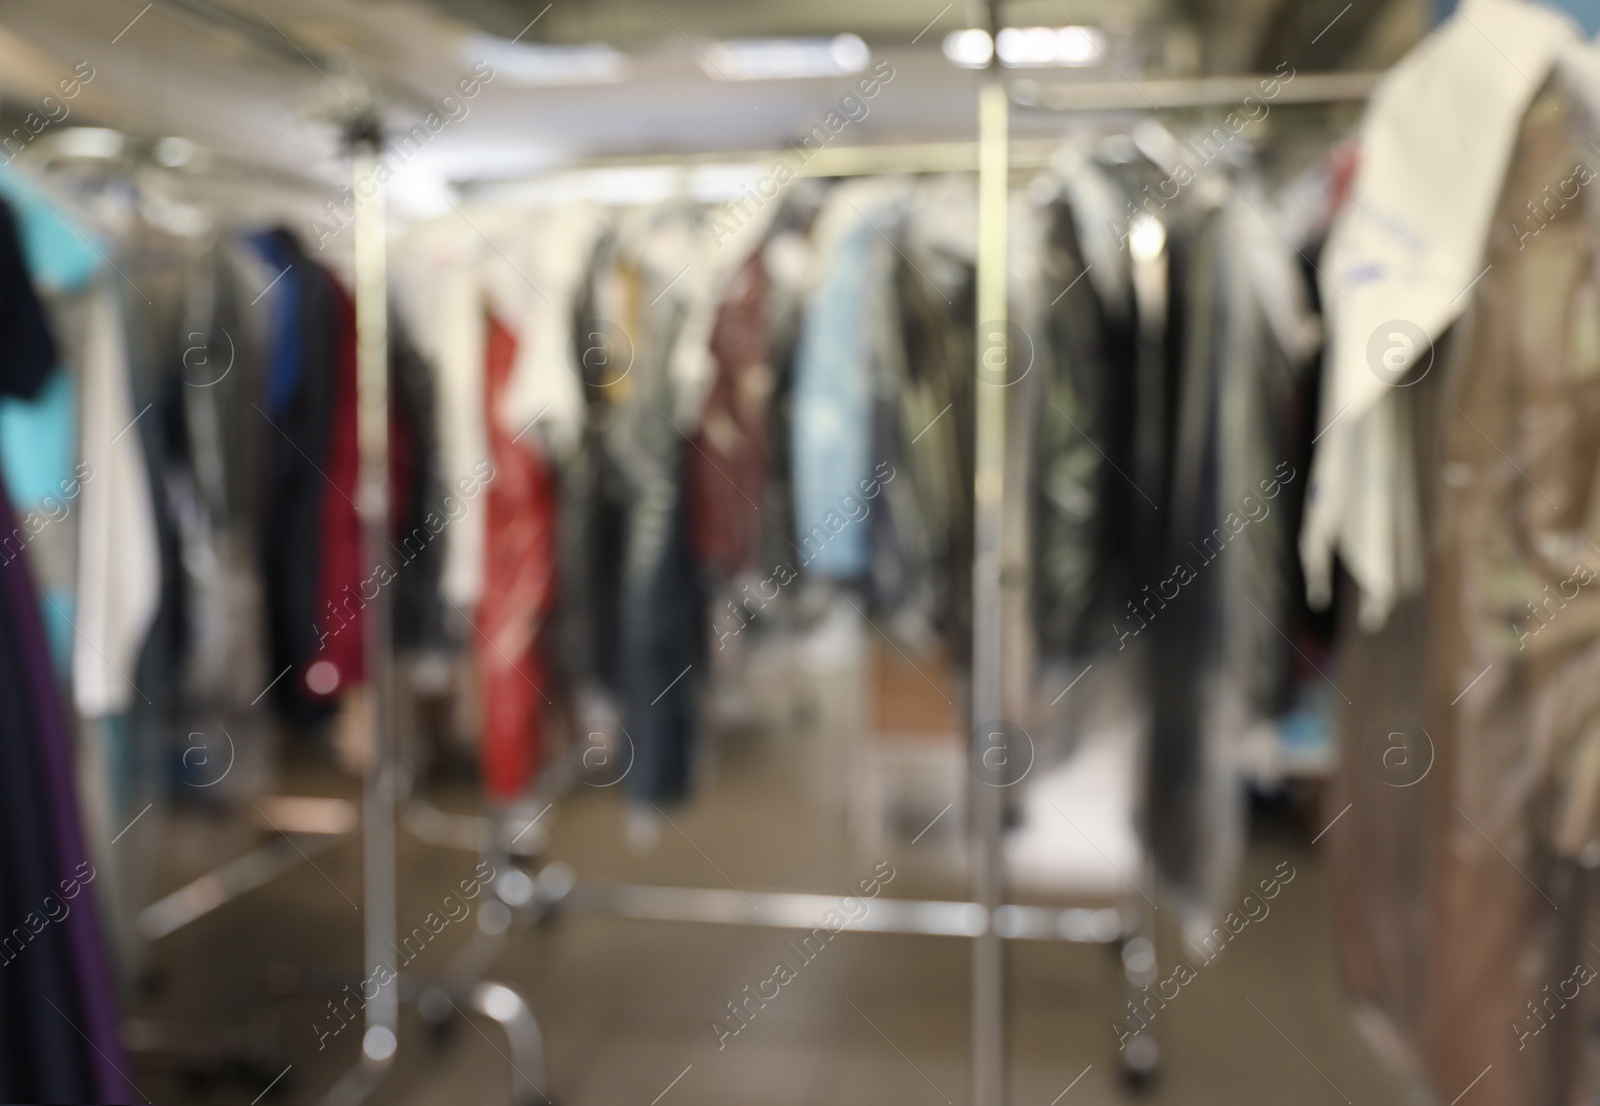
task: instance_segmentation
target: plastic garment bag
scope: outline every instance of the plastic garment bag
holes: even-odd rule
[[[1600,484],[1600,291],[1590,149],[1594,125],[1571,105],[1557,77],[1535,98],[1524,119],[1493,219],[1485,266],[1464,317],[1406,379],[1399,411],[1412,432],[1425,554],[1423,590],[1400,603],[1379,631],[1359,629],[1351,596],[1338,685],[1349,701],[1342,723],[1342,757],[1332,811],[1344,815],[1326,836],[1336,888],[1344,973],[1382,1047],[1421,1077],[1439,1101],[1451,1101],[1473,1082],[1480,1101],[1549,1104],[1593,1101],[1584,1040],[1600,995],[1600,952],[1584,916],[1587,873],[1600,849]]]

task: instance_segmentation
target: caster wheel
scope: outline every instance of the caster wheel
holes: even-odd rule
[[[1123,1082],[1131,1090],[1138,1092],[1146,1091],[1153,1087],[1159,1072],[1159,1049],[1154,1039],[1142,1036],[1133,1038],[1122,1052],[1119,1065]]]

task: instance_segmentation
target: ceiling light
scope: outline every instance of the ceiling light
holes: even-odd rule
[[[1096,28],[1081,26],[1067,26],[1058,28],[1042,27],[1019,28],[1009,27],[999,31],[995,46],[1002,64],[1011,68],[1082,66],[1094,64],[1104,55],[1106,40],[1104,32]]]
[[[72,127],[59,132],[56,137],[55,153],[65,158],[113,159],[121,155],[125,144],[124,136],[118,131],[109,128],[89,127]]]
[[[496,79],[517,86],[568,85],[617,83],[627,79],[629,72],[628,57],[603,43],[556,45],[517,42],[487,35],[473,34],[462,39],[460,58],[469,63],[486,62],[494,69]]]
[[[727,40],[711,44],[699,60],[701,69],[713,78],[735,80],[765,80],[794,79],[848,75],[865,70],[872,59],[870,49],[859,36],[847,33],[832,37]]]
[[[994,45],[990,35],[982,29],[966,29],[948,33],[943,42],[943,51],[947,59],[956,66],[966,68],[984,68],[989,64],[994,52]]]

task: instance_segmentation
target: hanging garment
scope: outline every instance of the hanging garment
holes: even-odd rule
[[[254,715],[253,703],[271,678],[265,654],[265,610],[256,555],[259,543],[254,512],[259,463],[276,432],[251,409],[264,379],[241,297],[246,286],[240,268],[243,261],[233,243],[222,239],[195,263],[187,279],[181,351],[170,371],[177,397],[171,416],[171,456],[163,484],[176,525],[178,554],[189,603],[183,615],[186,645],[180,681],[185,706],[196,714],[190,728],[219,737],[219,725],[243,736]],[[195,780],[196,786],[214,786],[216,765]]]
[[[251,705],[267,684],[262,604],[253,515],[256,461],[272,430],[253,410],[260,381],[255,348],[240,309],[241,280],[228,238],[200,245],[141,226],[125,272],[151,303],[136,304],[129,322],[129,357],[136,403],[143,413],[136,424],[148,461],[160,573],[159,600],[134,678],[142,693],[133,722],[137,738],[162,772],[180,733],[214,741],[218,755],[198,777],[183,782],[208,786],[218,782],[220,746],[236,737],[248,743],[256,714]],[[228,787],[242,786],[251,773],[243,772]]]
[[[115,995],[92,892],[84,884],[89,873],[73,778],[71,742],[24,554],[0,560],[0,699],[7,707],[0,715],[0,949],[0,1010],[8,1030],[0,1046],[0,1098],[12,1101],[127,1103],[130,1089],[117,1070],[125,1065],[118,1040]],[[56,360],[55,346],[24,266],[9,208],[0,201],[0,375],[0,394],[28,398],[35,394]],[[14,534],[17,523],[0,482],[0,534]]]
[[[584,330],[574,324],[582,315],[582,303],[589,294],[595,256],[609,223],[601,209],[586,203],[563,209],[551,218],[538,244],[540,294],[531,299],[519,331],[529,336],[520,349],[506,405],[499,415],[515,435],[537,421],[539,435],[549,444],[552,457],[566,458],[576,448],[586,422],[587,400],[583,384],[584,372],[603,369],[601,362],[615,355],[631,356],[609,346],[618,337],[615,333]]]
[[[1145,483],[1162,510],[1155,522],[1159,539],[1138,559],[1144,582],[1136,599],[1142,614],[1150,699],[1150,724],[1141,823],[1162,886],[1180,904],[1190,928],[1204,930],[1221,889],[1217,868],[1238,845],[1241,795],[1228,792],[1229,780],[1215,748],[1215,730],[1223,715],[1218,657],[1223,612],[1221,571],[1210,562],[1232,554],[1213,533],[1226,528],[1230,507],[1219,498],[1218,415],[1222,400],[1217,352],[1221,309],[1220,228],[1214,213],[1200,209],[1168,213],[1166,269],[1168,288],[1161,394],[1154,404],[1141,393],[1141,424],[1157,419],[1162,453],[1160,478]]]
[[[1142,225],[1107,240],[1104,215],[1123,211],[1106,193],[1137,187],[1154,166],[1134,163],[1116,173],[1081,155],[1064,169],[1063,187],[1052,200],[1042,267],[1048,286],[1040,401],[1033,406],[1034,618],[1045,659],[1110,661],[1130,651],[1148,712],[1139,823],[1160,887],[1177,906],[1190,935],[1208,931],[1231,893],[1244,834],[1242,792],[1236,769],[1238,735],[1251,725],[1270,722],[1287,704],[1292,646],[1278,628],[1293,628],[1292,512],[1276,510],[1303,447],[1303,367],[1319,340],[1293,253],[1259,213],[1264,204],[1245,164],[1211,171],[1159,208],[1159,226]],[[1144,243],[1133,257],[1121,254],[1136,231]]]
[[[1324,256],[1321,301],[1329,316],[1329,349],[1322,406],[1329,420],[1315,457],[1310,504],[1300,546],[1311,594],[1318,607],[1329,601],[1335,553],[1361,589],[1361,615],[1369,628],[1379,625],[1396,600],[1419,586],[1422,557],[1413,477],[1404,472],[1412,457],[1397,384],[1467,305],[1466,291],[1481,271],[1495,203],[1521,118],[1562,49],[1578,39],[1568,18],[1543,6],[1498,0],[1469,0],[1387,75],[1375,92],[1361,127],[1361,158],[1350,202],[1330,233]],[[1448,166],[1449,184],[1440,183],[1441,166]]]
[[[1312,423],[1311,360],[1320,347],[1320,327],[1310,309],[1303,262],[1272,225],[1269,202],[1251,176],[1240,179],[1218,214],[1221,246],[1217,279],[1222,298],[1213,357],[1218,380],[1216,485],[1223,533],[1229,552],[1219,563],[1223,601],[1220,663],[1240,717],[1229,723],[1236,732],[1288,710],[1296,683],[1314,680],[1322,693],[1332,689],[1301,660],[1322,651],[1306,637],[1311,614],[1306,604],[1294,546],[1306,491]]]
[[[852,517],[852,506],[889,471],[890,461],[872,456],[875,382],[882,376],[876,366],[881,357],[903,355],[886,297],[897,255],[883,233],[897,230],[902,189],[897,182],[860,182],[840,186],[830,196],[815,233],[823,273],[810,298],[796,351],[792,390],[791,466],[793,474],[796,567],[806,574],[839,581],[864,580],[872,561],[872,530]]]
[[[186,527],[193,531],[195,505],[184,403],[186,387],[180,374],[184,344],[181,332],[193,258],[187,242],[142,219],[130,220],[121,237],[124,280],[114,285],[132,294],[124,295],[122,321],[131,408],[139,414],[124,438],[137,439],[147,465],[144,472],[157,553],[157,593],[150,625],[137,655],[138,667],[128,672],[140,692],[133,701],[135,740],[151,752],[168,742],[182,708],[184,664],[190,648],[191,577],[184,562]]]
[[[1100,228],[1103,220],[1080,212],[1076,198],[1053,206],[1043,263],[1048,284],[1059,289],[1046,309],[1046,349],[1039,372],[1048,376],[1033,415],[1037,423],[1031,492],[1036,522],[1033,533],[1033,609],[1041,650],[1048,655],[1082,653],[1110,645],[1110,637],[1138,628],[1126,604],[1137,601],[1135,515],[1143,506],[1139,492],[1129,485],[1126,475],[1133,471],[1136,335],[1132,311],[1133,289],[1124,258],[1120,283],[1114,282],[1115,265],[1087,258],[1080,227]],[[1097,171],[1085,164],[1076,171],[1100,181]]]
[[[565,369],[575,380],[584,409],[576,447],[562,456],[559,472],[559,624],[561,647],[557,652],[565,678],[582,699],[615,694],[618,686],[620,591],[614,584],[621,579],[627,493],[626,477],[607,445],[606,429],[620,369],[611,357],[580,357],[569,362]],[[591,267],[577,299],[571,330],[593,335],[604,311],[596,303],[595,289],[609,246],[602,247],[590,258]],[[633,356],[631,338],[626,362],[630,367]]]
[[[3,874],[0,885],[0,1005],[9,1031],[0,1050],[0,1097],[12,1101],[131,1103],[119,1038],[115,985],[104,943],[79,815],[69,730],[53,673],[25,557],[0,565],[0,685],[8,708],[0,728],[5,799]],[[7,497],[0,489],[0,527],[14,524]]]
[[[95,478],[86,481],[81,492],[76,627],[80,639],[73,658],[73,686],[78,713],[91,718],[127,711],[141,694],[134,683],[141,652],[160,602],[161,564],[150,477],[142,435],[134,425],[141,412],[134,404],[122,298],[115,278],[103,277],[90,306],[83,368],[82,459]]]
[[[1574,110],[1563,82],[1553,79],[1529,103],[1490,224],[1484,275],[1466,298],[1465,310],[1418,377],[1392,397],[1413,441],[1424,566],[1422,591],[1402,599],[1381,629],[1371,630],[1362,610],[1346,609],[1340,688],[1351,699],[1341,724],[1342,757],[1329,809],[1350,811],[1327,835],[1345,979],[1380,1038],[1444,1102],[1476,1080],[1484,1101],[1563,1106],[1595,1101],[1592,1029],[1599,1006],[1592,870],[1600,845],[1600,516],[1600,279],[1591,194],[1578,198],[1574,171],[1590,174],[1593,116]]]
[[[679,802],[688,791],[693,744],[699,717],[694,700],[698,682],[687,678],[705,652],[705,599],[691,552],[685,478],[687,443],[663,418],[673,437],[658,429],[639,440],[658,458],[656,474],[642,481],[636,469],[627,518],[628,529],[621,600],[619,677],[623,687],[624,721],[635,747],[638,762],[629,778],[631,794],[643,802]]]
[[[473,507],[469,502],[487,483],[475,473],[464,485],[459,478],[447,482],[443,467],[435,372],[411,340],[409,328],[391,305],[389,327],[390,357],[390,425],[391,551],[395,557],[389,563],[394,573],[393,634],[396,650],[436,653],[449,647],[450,638],[446,631],[442,584],[446,548],[439,540],[424,540],[459,516],[457,505],[470,514]]]
[[[359,491],[358,397],[354,302],[329,272],[325,277],[334,293],[336,342],[335,377],[328,449],[321,464],[325,486],[319,490],[317,613],[318,647],[304,669],[293,674],[304,690],[317,698],[330,698],[363,681],[365,669],[364,615],[366,604],[389,579],[366,579],[361,521],[354,501]]]
[[[471,255],[458,246],[436,262],[440,284],[435,303],[438,315],[429,349],[438,372],[438,421],[441,463],[451,494],[459,496],[492,469],[484,402],[485,316],[481,283]],[[444,543],[441,588],[446,602],[470,612],[483,596],[485,523],[481,504],[471,504],[460,512],[446,512],[452,520],[441,536]]]
[[[577,334],[624,334],[629,356],[579,357],[576,367],[584,392],[586,415],[581,445],[562,470],[561,655],[581,701],[616,704],[635,759],[626,777],[630,793],[641,802],[675,803],[687,794],[693,741],[698,721],[694,669],[706,650],[705,599],[691,548],[686,458],[693,447],[672,416],[679,400],[670,362],[687,310],[683,292],[673,287],[689,234],[681,212],[669,212],[605,238],[598,249],[578,311]]]
[[[267,603],[273,700],[283,715],[303,726],[327,719],[330,705],[305,694],[303,676],[319,646],[319,627],[326,616],[320,606],[319,579],[323,496],[327,489],[322,460],[328,455],[338,376],[338,329],[335,293],[330,277],[306,256],[290,232],[279,229],[257,238],[257,247],[279,275],[269,302],[267,381],[257,415],[269,423],[259,539]]]
[[[503,403],[516,356],[517,338],[497,319],[489,317],[486,328],[484,383],[485,420],[494,472],[484,494],[485,567],[483,595],[477,607],[477,655],[482,684],[483,770],[489,796],[504,803],[515,799],[531,781],[541,761],[541,710],[548,701],[541,634],[553,601],[556,552],[555,491],[546,463],[537,453],[518,444],[495,416]]]
[[[695,701],[700,681],[691,675],[706,649],[706,601],[691,549],[687,459],[693,447],[671,414],[682,407],[671,359],[688,310],[687,291],[680,297],[671,286],[691,232],[679,213],[668,213],[639,240],[635,276],[625,267],[625,318],[631,318],[635,352],[631,382],[611,408],[606,443],[627,483],[626,534],[622,558],[619,664],[624,723],[636,749],[636,764],[628,779],[631,795],[645,803],[679,802],[688,792],[692,753],[700,717]]]
[[[359,475],[355,314],[353,302],[331,273],[310,260],[287,232],[273,231],[257,243],[269,260],[283,272],[283,289],[270,311],[271,349],[263,416],[276,432],[268,441],[266,505],[261,531],[263,573],[266,578],[274,673],[294,672],[274,685],[279,707],[303,726],[327,718],[330,701],[364,679],[364,610],[381,589],[392,589],[395,632],[403,642],[441,637],[437,595],[440,552],[427,537],[437,529],[426,525],[438,500],[437,480],[422,428],[418,392],[427,378],[397,321],[391,322],[388,424],[390,556],[367,569],[355,501]]]
[[[5,473],[8,491],[19,515],[20,526],[10,534],[0,535],[0,561],[19,554],[24,547],[32,549],[33,563],[41,569],[35,578],[43,604],[53,660],[64,682],[69,678],[75,638],[72,623],[78,502],[84,479],[92,470],[78,461],[78,392],[74,376],[64,371],[52,374],[33,400],[0,399],[0,471]]]
[[[796,555],[792,457],[792,402],[797,349],[804,315],[805,293],[815,256],[805,230],[813,218],[820,199],[812,189],[794,191],[775,219],[772,235],[760,251],[767,280],[768,309],[766,316],[770,362],[774,378],[765,428],[767,468],[763,481],[763,520],[758,561],[767,571],[777,571],[777,565],[793,573]],[[816,189],[821,183],[808,181]]]
[[[700,563],[710,565],[729,578],[749,565],[759,537],[767,465],[769,409],[774,385],[766,315],[769,283],[762,254],[757,252],[738,270],[717,311],[709,345],[716,371],[693,439],[694,449],[687,463],[694,554]]]
[[[417,345],[417,362],[431,368],[426,389],[416,389],[422,437],[423,486],[436,485],[445,493],[439,515],[447,522],[434,539],[440,561],[440,597],[466,621],[483,596],[485,521],[480,495],[493,474],[484,401],[486,305],[515,332],[532,334],[536,327],[556,335],[552,343],[562,359],[556,367],[571,378],[565,350],[571,339],[570,287],[564,292],[569,305],[562,321],[549,305],[579,278],[564,275],[568,265],[581,269],[587,252],[571,261],[571,247],[565,244],[574,223],[564,211],[531,217],[520,211],[492,249],[476,231],[456,217],[415,228],[394,252],[399,308]],[[514,440],[552,452],[559,433],[546,433],[564,418],[542,401],[520,423],[508,417],[510,398],[495,411]],[[518,366],[529,360],[531,341],[518,344]],[[510,389],[518,386],[520,367],[513,368]]]
[[[1159,876],[1184,907],[1192,928],[1208,931],[1232,889],[1244,835],[1241,783],[1237,774],[1239,734],[1273,722],[1290,704],[1297,646],[1289,635],[1301,632],[1302,601],[1291,591],[1294,511],[1283,509],[1305,484],[1293,462],[1304,454],[1303,368],[1319,341],[1293,254],[1260,210],[1267,202],[1247,171],[1240,170],[1224,189],[1197,194],[1189,209],[1168,213],[1167,393],[1161,402],[1168,446],[1157,556],[1144,562],[1145,580],[1126,631],[1148,644],[1151,732],[1144,817]]]
[[[270,680],[256,512],[262,461],[281,437],[260,414],[263,361],[245,289],[265,287],[278,271],[263,268],[244,244],[227,235],[196,242],[144,227],[125,272],[151,302],[137,311],[129,343],[138,406],[149,408],[137,423],[150,465],[161,568],[160,600],[135,679],[144,695],[128,718],[86,732],[87,763],[104,776],[105,794],[96,801],[111,824],[105,841],[140,809],[157,804],[144,823],[158,832],[167,799],[222,802],[260,793],[270,768],[272,738],[257,703]],[[149,950],[135,925],[135,913],[156,894],[155,852],[125,849],[106,891],[120,961],[131,974]]]
[[[17,225],[9,205],[0,200],[0,333],[4,338],[6,376],[4,383],[7,396],[29,398],[37,392],[54,366],[57,354],[55,342],[30,277]]]
[[[332,698],[365,679],[365,608],[382,590],[389,589],[392,608],[392,639],[406,626],[408,588],[418,583],[417,574],[426,566],[425,594],[437,593],[437,555],[428,556],[432,542],[396,544],[401,537],[412,538],[425,520],[419,514],[427,502],[417,497],[421,464],[414,406],[407,386],[426,379],[425,371],[401,372],[412,356],[402,328],[391,323],[387,429],[389,546],[369,568],[362,542],[362,523],[355,504],[360,478],[355,302],[347,292],[327,273],[335,295],[337,334],[336,388],[320,510],[317,621],[319,646],[299,678],[308,693],[319,698]]]
[[[879,494],[875,502],[858,495],[869,512],[872,554],[870,601],[888,631],[917,652],[940,640],[954,664],[962,666],[970,654],[973,538],[974,420],[976,197],[969,180],[926,182],[913,191],[885,283],[867,302],[869,317],[895,320],[872,363],[875,371],[872,455]]]

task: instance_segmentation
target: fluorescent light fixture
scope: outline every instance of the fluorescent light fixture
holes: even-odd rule
[[[71,127],[58,133],[54,152],[63,157],[93,159],[113,159],[120,156],[124,150],[125,140],[121,132],[109,128],[89,127]]]
[[[467,64],[486,62],[495,70],[495,80],[522,87],[618,83],[628,78],[630,69],[627,56],[605,44],[554,45],[516,42],[488,35],[472,34],[462,40],[460,56]]]
[[[986,31],[979,29],[966,29],[951,32],[943,39],[943,51],[947,59],[956,66],[966,68],[985,68],[993,57],[994,47],[992,38]]]
[[[1075,67],[1095,64],[1104,56],[1106,41],[1105,33],[1097,28],[1082,26],[1005,28],[994,38],[981,29],[969,29],[952,32],[945,37],[943,47],[945,55],[952,64],[966,68],[985,68],[997,52],[1001,64],[1009,68]]]
[[[1014,68],[1037,67],[1079,67],[1093,64],[1103,56],[1105,47],[1105,34],[1097,28],[1078,26],[1057,27],[1003,28],[996,37],[996,50],[1003,65]]]
[[[847,33],[828,38],[785,38],[729,40],[712,43],[699,58],[700,67],[707,75],[717,79],[742,80],[773,80],[840,76],[865,71],[871,60],[871,50],[859,36]]]

